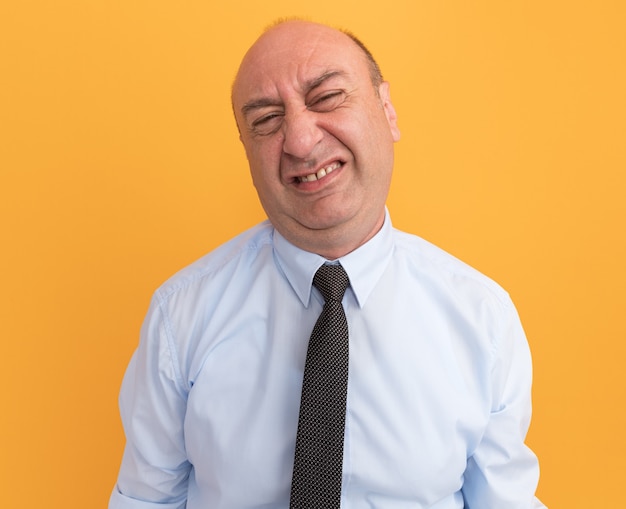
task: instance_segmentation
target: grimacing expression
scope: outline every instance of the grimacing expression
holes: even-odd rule
[[[233,107],[255,187],[268,217],[279,232],[298,247],[331,258],[337,258],[353,250],[373,236],[383,223],[385,202],[389,188],[393,164],[393,143],[399,139],[395,110],[390,100],[388,82],[375,87],[372,82],[369,63],[362,49],[347,35],[330,27],[302,21],[292,21],[277,25],[261,36],[244,57],[233,87]]]

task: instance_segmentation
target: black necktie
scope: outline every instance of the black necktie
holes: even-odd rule
[[[343,294],[349,285],[348,276],[341,265],[322,265],[314,276],[313,284],[323,295],[325,302],[322,312],[315,325],[309,342],[304,373],[291,492],[290,509],[338,509],[340,505],[346,402],[348,375],[348,327],[342,303]]]

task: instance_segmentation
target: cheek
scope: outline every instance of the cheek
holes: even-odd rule
[[[281,185],[281,174],[282,142],[278,134],[271,137],[266,137],[247,146],[246,151],[252,177],[256,187],[262,186],[266,188],[274,188]]]
[[[256,166],[264,167],[271,166],[278,166],[282,150],[282,146],[277,135],[273,137],[267,137],[256,139],[248,139],[243,142],[248,161],[251,167]]]
[[[254,186],[260,194],[269,194],[275,191],[280,184],[279,158],[267,153],[258,153],[248,154],[248,160],[250,172]]]

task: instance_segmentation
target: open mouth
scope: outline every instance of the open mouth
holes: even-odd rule
[[[305,176],[298,177],[297,181],[302,183],[307,182],[311,182],[316,181],[322,179],[326,176],[331,173],[335,170],[342,166],[343,162],[337,161],[329,165],[320,169],[316,172]]]

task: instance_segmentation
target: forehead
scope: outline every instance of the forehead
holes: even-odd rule
[[[272,29],[261,36],[244,57],[233,87],[233,100],[236,104],[258,95],[263,96],[285,93],[286,89],[304,93],[306,84],[329,72],[337,72],[346,79],[357,81],[361,79],[369,80],[369,71],[365,55],[351,38],[339,31],[323,25],[301,22],[287,22]]]

